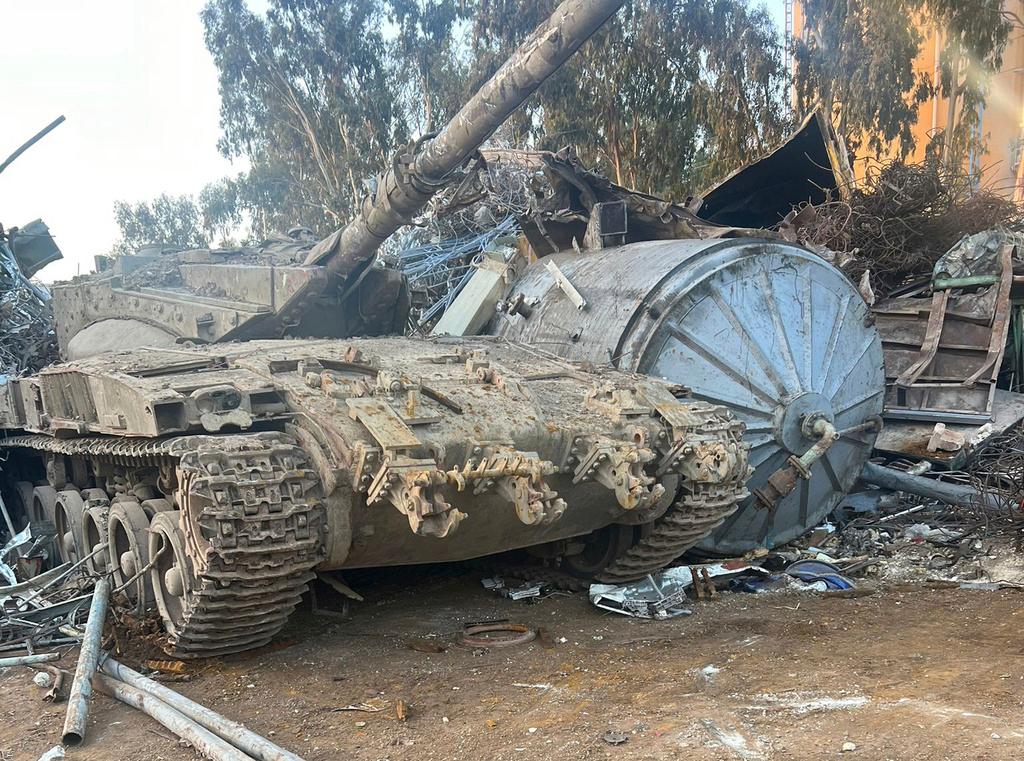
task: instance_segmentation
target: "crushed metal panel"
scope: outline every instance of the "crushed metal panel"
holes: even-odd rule
[[[882,301],[874,307],[873,314],[882,339],[886,379],[885,417],[889,419],[980,424],[993,416],[993,401],[1010,323],[1010,291],[1012,284],[1012,246],[1005,246],[1000,254],[1003,275],[1000,283],[979,294],[953,294],[947,289],[936,289],[931,298],[901,298]]]
[[[705,193],[691,206],[701,218],[722,225],[756,228],[768,228],[776,226],[796,207],[804,203],[819,204],[826,200],[828,191],[841,192],[852,184],[852,172],[845,158],[845,148],[824,116],[816,110],[806,117],[798,130],[781,146],[762,158],[737,170]]]
[[[53,239],[46,224],[39,218],[20,227],[10,231],[10,244],[18,265],[24,275],[30,278],[48,264],[63,258],[62,252]]]

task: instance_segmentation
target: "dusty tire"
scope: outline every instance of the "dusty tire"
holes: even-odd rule
[[[32,502],[34,486],[31,482],[25,481],[19,481],[14,483],[14,490],[17,500],[16,510],[9,510],[12,514],[11,516],[18,531],[22,530],[31,522],[35,520],[32,514]]]
[[[31,512],[33,521],[46,522],[46,521],[53,522],[55,519],[55,509],[57,501],[58,492],[52,486],[46,485],[33,488],[32,504],[32,508]]]
[[[55,524],[55,510],[57,499],[57,491],[51,486],[45,485],[34,488],[32,496],[31,519],[33,523],[46,523]],[[59,562],[58,542],[56,539],[44,546],[49,556],[45,567],[55,567]]]
[[[151,522],[155,515],[161,512],[175,511],[173,505],[167,500],[163,498],[156,498],[140,502],[141,508],[147,517],[147,519]]]
[[[86,556],[94,551],[101,550],[85,562],[89,570],[98,575],[104,574],[109,570],[110,562],[110,556],[107,548],[108,542],[108,530],[109,506],[105,505],[92,505],[85,510],[82,529],[83,541],[83,551]]]

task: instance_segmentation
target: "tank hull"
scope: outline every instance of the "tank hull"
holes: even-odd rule
[[[587,535],[615,523],[648,524],[660,554],[642,553],[608,565],[619,576],[639,576],[662,567],[728,516],[746,494],[747,456],[740,425],[722,408],[695,400],[671,385],[615,369],[590,370],[504,341],[387,338],[338,341],[261,341],[188,349],[155,348],[93,356],[4,384],[0,407],[8,465],[35,481],[44,472],[64,515],[61,546],[81,555],[98,552],[97,567],[115,564],[127,579],[148,567],[151,587],[136,590],[136,600],[155,600],[169,633],[168,649],[178,655],[213,655],[258,646],[280,628],[314,571],[460,560]],[[124,529],[100,538],[78,528],[88,517],[103,524],[114,506]]]

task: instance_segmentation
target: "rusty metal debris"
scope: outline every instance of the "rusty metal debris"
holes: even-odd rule
[[[56,254],[46,261],[61,257],[45,226],[38,220],[20,229],[15,228],[6,231],[0,226],[0,375],[15,376],[38,370],[58,359],[50,295],[46,288],[31,281],[22,268],[16,253],[30,240],[35,248],[44,249],[43,240],[47,240]]]
[[[908,282],[930,277],[936,261],[965,235],[1001,226],[1015,226],[1024,220],[1021,210],[1017,205],[991,191],[977,188],[973,177],[964,168],[930,157],[919,165],[900,162],[878,163],[854,186],[848,186],[817,205],[806,204],[794,211],[783,228],[784,234],[829,258],[856,282],[870,269],[872,288],[883,298]]]
[[[498,623],[483,623],[465,626],[459,640],[464,646],[479,648],[500,648],[516,646],[528,643],[536,639],[537,634],[536,630],[521,624],[506,622]]]
[[[607,744],[615,746],[623,744],[628,741],[629,737],[626,733],[616,730],[609,730],[602,735],[602,740]]]

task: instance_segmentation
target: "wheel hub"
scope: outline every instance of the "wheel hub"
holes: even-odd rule
[[[125,551],[120,557],[120,567],[123,574],[127,577],[133,577],[137,571],[136,563],[133,551]]]
[[[184,593],[184,585],[182,575],[180,570],[176,565],[166,571],[164,575],[164,584],[168,592],[176,597],[182,597]]]
[[[820,416],[829,422],[834,422],[833,406],[831,400],[821,394],[814,392],[807,392],[786,399],[775,409],[774,437],[778,443],[792,454],[800,456],[815,442],[806,436],[804,422],[814,415]]]

